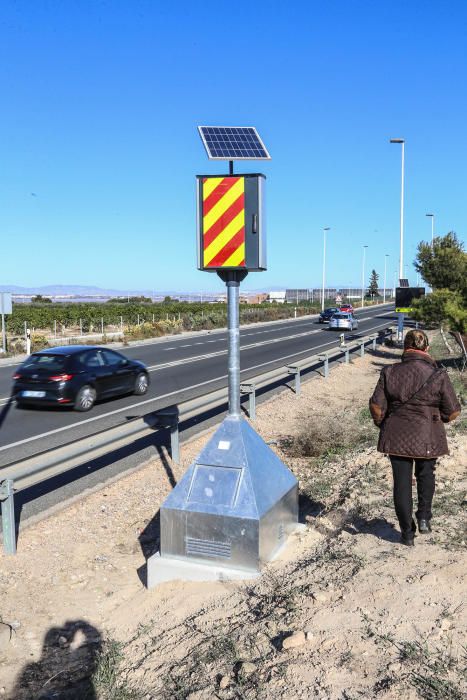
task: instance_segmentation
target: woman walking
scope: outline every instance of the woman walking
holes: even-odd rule
[[[391,461],[394,483],[394,504],[401,531],[401,543],[413,547],[416,526],[412,516],[412,476],[414,462],[418,497],[418,508],[416,514],[419,532],[425,534],[431,532],[431,508],[435,487],[435,467],[437,458],[448,453],[448,448],[444,424],[453,420],[460,414],[460,405],[446,371],[438,366],[428,353],[429,343],[427,335],[421,330],[410,330],[405,337],[403,354],[400,362],[384,368],[370,401],[370,410],[375,424],[381,428],[377,451],[387,454]]]

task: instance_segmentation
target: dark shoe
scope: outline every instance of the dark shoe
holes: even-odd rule
[[[431,533],[432,529],[431,528],[430,521],[425,519],[421,519],[419,520],[418,521],[418,528],[420,533],[422,534],[426,534]]]
[[[412,533],[411,533],[407,535],[403,534],[401,536],[401,544],[405,545],[406,546],[413,547],[414,545],[414,537]]]

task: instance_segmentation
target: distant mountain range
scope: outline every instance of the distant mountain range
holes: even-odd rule
[[[158,297],[163,296],[176,296],[180,294],[180,290],[150,290],[146,289],[140,290],[129,290],[102,288],[95,286],[73,285],[50,285],[34,287],[23,287],[15,285],[0,285],[0,292],[9,292],[16,295],[33,295],[40,294],[43,296],[55,296],[103,297],[136,296],[145,296],[152,297],[153,294]],[[278,291],[286,288],[275,286],[267,289],[254,290],[250,293],[256,293],[264,291]],[[189,294],[194,294],[209,293],[203,291],[193,290],[190,292],[183,292],[184,295]],[[217,291],[208,292],[213,295],[217,294]],[[219,292],[224,291],[220,287]]]
[[[20,295],[40,294],[44,296],[93,296],[123,296],[127,295],[134,296],[142,296],[140,295],[151,296],[154,290],[123,290],[100,288],[95,286],[73,285],[50,285],[34,287],[22,287],[14,285],[5,286],[0,284],[0,292],[9,292]],[[175,294],[175,291],[161,291],[157,290],[157,296]]]
[[[15,285],[0,285],[0,292],[10,292],[15,295],[33,295],[40,294],[44,296],[49,296],[58,297],[63,296],[86,297],[108,297],[139,296],[143,295],[149,297],[177,296],[183,293],[183,296],[199,294],[205,294],[210,296],[215,295],[224,291],[220,285],[219,291],[193,290],[186,292],[180,292],[180,290],[167,290],[149,289],[129,290],[102,288],[96,286],[74,285],[49,285],[33,287],[23,287]],[[271,285],[273,286],[253,289],[246,289],[243,293],[255,294],[274,291],[282,291],[287,288],[283,286]],[[329,288],[334,289],[343,289],[349,285],[330,285]],[[315,288],[319,288],[318,284]]]

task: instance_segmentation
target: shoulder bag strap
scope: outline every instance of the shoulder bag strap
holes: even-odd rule
[[[424,388],[434,379],[436,375],[444,371],[443,368],[436,368],[428,377],[418,389],[405,401],[398,406],[394,410],[390,410],[388,415],[393,415],[404,406],[415,398],[420,392]]]

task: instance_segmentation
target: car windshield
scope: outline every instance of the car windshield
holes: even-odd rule
[[[22,365],[22,369],[39,370],[45,370],[54,372],[61,371],[65,368],[68,358],[67,356],[55,354],[39,354],[35,355],[31,355]]]

